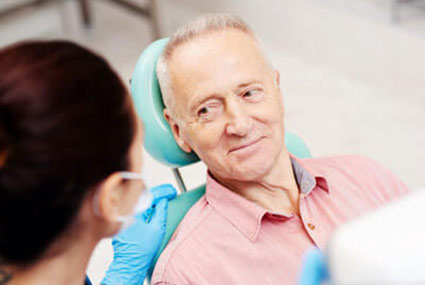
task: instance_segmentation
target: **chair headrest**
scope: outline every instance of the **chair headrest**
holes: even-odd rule
[[[164,106],[156,72],[156,67],[159,56],[161,55],[168,41],[168,38],[163,38],[152,43],[145,49],[139,58],[132,76],[131,83],[131,94],[138,114],[144,122],[144,144],[145,148],[151,156],[160,162],[173,167],[179,167],[191,164],[199,160],[195,153],[187,153],[180,149],[175,141],[169,125],[163,115]]]

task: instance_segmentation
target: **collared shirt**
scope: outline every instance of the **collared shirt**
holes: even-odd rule
[[[372,160],[361,156],[342,156],[329,158],[297,159],[292,158],[293,171],[302,195],[299,204],[300,215],[292,215],[288,216],[272,213],[226,188],[210,176],[207,177],[206,193],[189,211],[177,229],[156,265],[152,278],[152,284],[273,284],[296,284],[304,253],[314,245],[324,249],[330,236],[337,226],[408,192],[408,187],[390,172]]]

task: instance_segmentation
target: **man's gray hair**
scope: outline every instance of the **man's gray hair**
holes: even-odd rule
[[[168,64],[174,50],[179,46],[199,36],[207,34],[214,31],[218,31],[231,28],[240,30],[252,36],[257,40],[256,36],[249,26],[238,17],[230,14],[205,14],[192,21],[178,29],[169,40],[161,56],[159,57],[157,65],[157,75],[162,94],[162,96],[165,106],[174,114],[173,100],[171,100],[173,89],[170,78]]]

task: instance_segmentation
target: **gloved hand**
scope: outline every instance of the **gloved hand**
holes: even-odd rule
[[[113,238],[112,243],[114,251],[114,257],[101,284],[110,285],[116,285],[120,284],[131,285],[142,285],[146,275],[165,235],[168,200],[173,199],[176,195],[176,191],[171,184],[166,184],[149,189],[153,195],[152,207],[137,216],[133,225],[118,234]]]
[[[307,252],[304,258],[304,263],[301,272],[300,279],[298,285],[318,285],[322,284],[329,279],[329,275],[326,262],[325,257],[321,251],[317,248],[313,248]]]

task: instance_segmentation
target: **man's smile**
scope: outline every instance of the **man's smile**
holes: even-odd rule
[[[260,141],[266,137],[264,136],[262,136],[258,138],[242,144],[237,146],[233,148],[228,151],[228,155],[232,153],[236,153],[248,151],[255,148]]]

